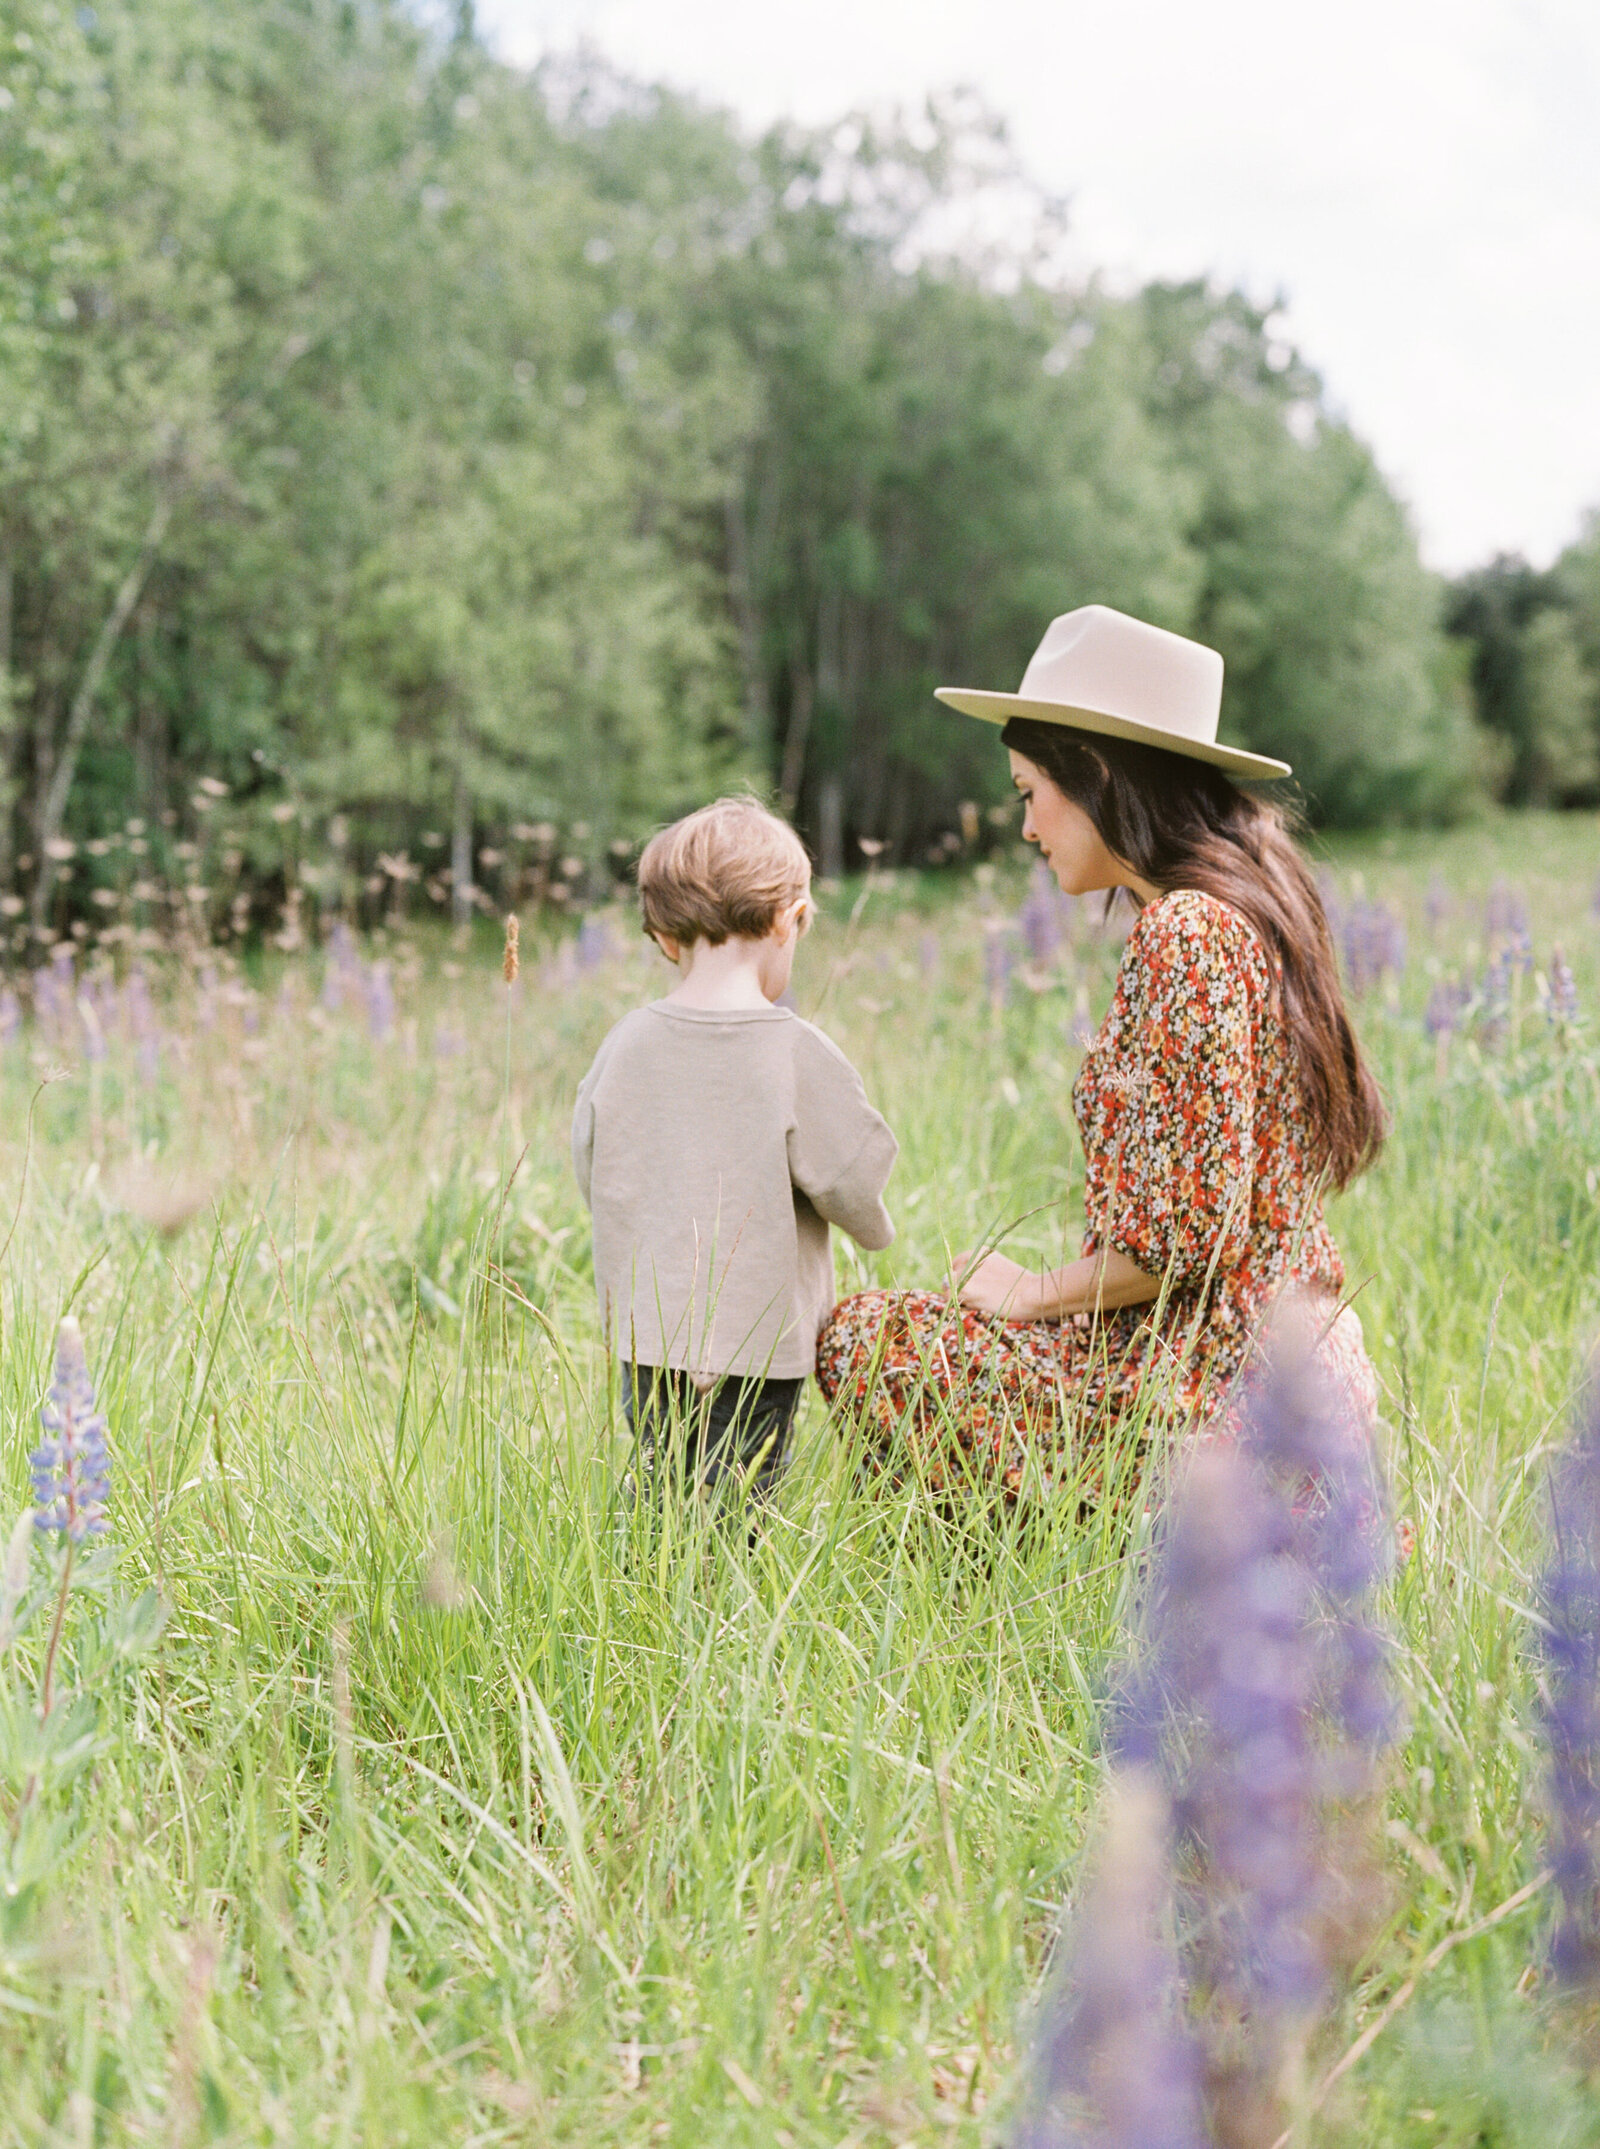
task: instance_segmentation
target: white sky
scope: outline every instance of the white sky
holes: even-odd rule
[[[914,103],[930,88],[972,84],[1007,118],[1028,165],[1047,186],[1069,192],[1083,259],[1123,277],[1207,273],[1242,282],[1261,300],[1285,291],[1292,334],[1413,508],[1429,560],[1451,570],[1505,548],[1546,563],[1600,501],[1600,0],[1208,0],[478,0],[479,19],[504,54],[522,62],[586,37],[633,74],[691,89],[757,123],[786,112],[816,122],[865,104]]]

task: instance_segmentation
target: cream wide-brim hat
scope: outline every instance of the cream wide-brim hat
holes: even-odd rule
[[[946,686],[936,690],[936,698],[959,711],[998,725],[1018,716],[1154,747],[1211,764],[1240,779],[1266,780],[1290,775],[1288,763],[1217,743],[1224,665],[1221,655],[1210,648],[1096,603],[1054,618],[1029,664],[1017,694]]]

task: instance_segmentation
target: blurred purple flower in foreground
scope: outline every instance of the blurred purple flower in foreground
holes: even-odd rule
[[[1600,1824],[1600,1364],[1598,1360],[1591,1377],[1587,1411],[1574,1440],[1553,1469],[1551,1484],[1552,1557],[1543,1579],[1544,1610],[1542,1715],[1547,1746],[1552,1863],[1559,1907],[1551,1944],[1551,1964],[1558,1981],[1567,1987],[1600,1983],[1600,1867],[1597,1863],[1596,1832]]]
[[[1113,1779],[1096,1870],[1077,1915],[1062,1936],[1052,1992],[1041,2013],[1025,2110],[1011,2137],[1010,2149],[1203,2149],[1208,2139],[1201,2113],[1199,2048],[1183,2016],[1177,1962],[1168,1934],[1170,1887],[1170,1808],[1157,1778],[1145,1770],[1119,1771]]]
[[[110,1489],[105,1417],[99,1412],[78,1322],[69,1315],[58,1329],[53,1380],[40,1414],[45,1437],[30,1457],[35,1503],[35,1527],[41,1532],[60,1532],[72,1546],[106,1529],[105,1503]]]
[[[1276,1323],[1267,1360],[1244,1387],[1219,1436],[1187,1461],[1162,1534],[1152,1584],[1145,1665],[1126,1685],[1111,1740],[1117,1786],[1168,1784],[1186,1872],[1175,1920],[1204,2079],[1209,2139],[1224,2144],[1274,2139],[1282,2122],[1283,2072],[1301,2025],[1322,1999],[1336,1965],[1354,1954],[1378,1893],[1375,1863],[1352,1827],[1366,1828],[1379,1757],[1395,1730],[1386,1642],[1369,1617],[1366,1598],[1388,1562],[1385,1510],[1367,1432],[1317,1362],[1309,1314],[1296,1308]],[[1065,1942],[1065,1968],[1038,2044],[1035,2114],[1092,2106],[1094,2121],[1030,2119],[1016,2149],[1128,2149],[1198,2140],[1192,2071],[1170,1996],[1177,1983],[1155,1938],[1163,1921],[1130,1883],[1101,1883]],[[1165,1872],[1165,1796],[1151,1828]]]

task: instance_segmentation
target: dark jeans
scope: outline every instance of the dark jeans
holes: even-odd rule
[[[703,1393],[686,1372],[622,1363],[622,1391],[625,1416],[637,1439],[642,1489],[657,1496],[680,1475],[683,1485],[734,1491],[745,1487],[752,1498],[764,1500],[778,1480],[803,1386],[803,1379],[728,1376]]]

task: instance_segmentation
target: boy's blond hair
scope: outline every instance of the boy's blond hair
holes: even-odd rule
[[[731,937],[762,939],[771,931],[781,911],[806,893],[810,876],[809,858],[793,829],[751,797],[727,797],[699,809],[657,834],[644,849],[637,874],[645,930],[686,946],[702,939],[717,947]]]

